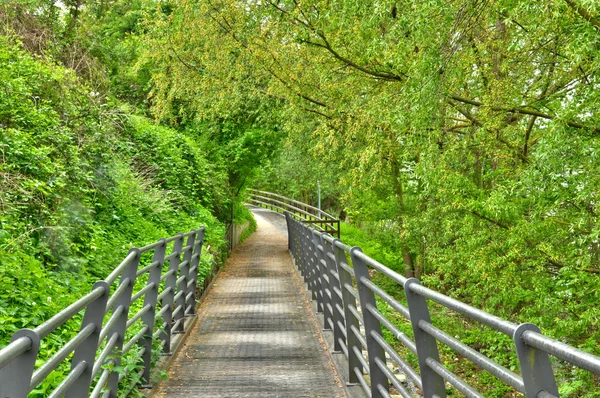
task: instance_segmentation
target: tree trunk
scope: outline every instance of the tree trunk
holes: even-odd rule
[[[408,278],[415,277],[415,269],[412,254],[408,248],[408,247],[403,244],[402,246],[402,250],[404,266],[404,276]]]
[[[415,267],[414,254],[403,240],[404,220],[404,213],[403,190],[402,184],[400,180],[400,166],[394,154],[393,153],[390,157],[392,176],[394,189],[399,205],[398,224],[399,222],[399,238],[401,243],[404,267],[404,277],[415,277]]]

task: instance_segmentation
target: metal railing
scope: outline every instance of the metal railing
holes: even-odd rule
[[[0,398],[24,398],[70,358],[70,371],[48,397],[117,397],[121,381],[133,370],[139,370],[135,380],[143,387],[150,387],[150,374],[152,366],[152,349],[158,344],[162,353],[170,355],[173,334],[184,332],[185,319],[195,314],[198,274],[205,229],[201,228],[171,237],[141,248],[132,248],[126,257],[105,280],[96,282],[90,292],[42,324],[32,329],[22,329],[14,334],[9,345],[0,350]],[[69,322],[77,322],[83,312],[80,331],[41,365],[36,366],[41,345],[44,339],[54,333],[59,333],[62,326]],[[137,365],[132,367],[123,366],[120,361],[129,351]],[[148,259],[148,265],[141,265],[141,259]]]
[[[439,359],[438,341],[529,398],[557,398],[559,394],[549,355],[596,374],[600,375],[600,358],[543,335],[535,325],[528,323],[518,325],[490,314],[423,286],[414,278],[406,278],[364,254],[359,247],[350,247],[326,233],[318,231],[296,220],[286,212],[290,251],[297,267],[317,304],[317,310],[323,313],[325,328],[334,332],[334,352],[342,352],[348,360],[349,383],[361,385],[370,398],[389,397],[390,384],[405,398],[413,397],[409,388],[387,366],[388,360],[397,366],[415,386],[420,389],[425,398],[446,398],[446,381],[466,397],[483,397],[484,395],[448,369]],[[428,300],[511,337],[513,341],[521,371],[520,376],[433,325],[430,316]],[[407,305],[403,304],[381,287],[371,281],[374,274],[389,279],[403,290]],[[398,314],[412,326],[413,340],[398,328],[396,315],[393,321],[378,308],[377,301],[389,307],[394,315]],[[392,347],[398,343],[418,357],[418,371]],[[395,340],[391,342],[383,337],[382,326],[391,332]]]
[[[340,238],[340,221],[333,216],[315,207],[287,197],[269,192],[256,190],[252,189],[248,189],[250,205],[261,207],[276,211],[282,213],[289,212],[295,219],[307,224],[313,225],[317,230],[331,234]]]

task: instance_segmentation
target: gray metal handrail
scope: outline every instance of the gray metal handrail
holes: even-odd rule
[[[324,232],[340,237],[340,221],[330,214],[315,207],[293,199],[277,194],[265,191],[250,189],[248,190],[250,205],[270,209],[282,213],[288,212],[296,219],[304,223],[313,225],[318,230]]]
[[[184,318],[194,316],[199,264],[206,228],[202,227],[143,247],[131,249],[126,257],[110,274],[105,280],[96,282],[90,292],[45,322],[33,329],[23,329],[16,332],[8,345],[0,350],[0,398],[24,398],[71,356],[71,370],[48,396],[55,397],[79,398],[88,396],[110,398],[117,397],[119,384],[131,369],[125,366],[123,371],[116,372],[123,356],[138,347],[133,354],[141,367],[139,385],[151,388],[150,375],[152,364],[152,349],[158,342],[163,353],[170,354],[172,334],[184,332]],[[80,331],[60,348],[42,364],[36,367],[41,342],[66,323],[83,313]],[[152,258],[147,266],[140,267],[141,256],[146,253],[152,254]],[[173,241],[170,255],[165,254]],[[143,304],[136,302],[143,297]],[[114,290],[111,296],[111,285]]]
[[[413,398],[412,392],[387,367],[388,360],[396,364],[411,382],[421,390],[425,398],[446,398],[446,382],[468,397],[484,397],[481,393],[442,364],[436,344],[441,343],[529,398],[558,398],[559,394],[549,355],[600,376],[600,357],[588,353],[543,335],[537,327],[529,323],[517,324],[493,315],[423,286],[414,278],[406,278],[361,252],[360,247],[350,247],[328,234],[299,221],[286,212],[290,252],[300,273],[317,303],[317,311],[323,313],[325,330],[332,330],[334,337],[334,352],[342,352],[348,360],[349,383],[362,386],[367,396],[375,398],[388,397],[390,384],[405,398]],[[450,310],[512,337],[521,371],[518,375],[433,325],[429,312],[428,301],[432,301]],[[404,290],[407,306],[401,303],[372,281],[373,272],[383,275]],[[403,358],[383,336],[382,326],[389,330],[396,340],[418,357],[418,372]],[[378,310],[377,301],[381,301],[412,325],[413,339],[401,332],[392,320]]]

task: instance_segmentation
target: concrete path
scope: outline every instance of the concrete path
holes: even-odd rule
[[[287,241],[284,218],[272,212],[258,209],[253,210],[259,229],[232,253],[199,310],[199,321],[171,366],[168,380],[161,385],[157,395],[166,397],[346,397],[345,392],[337,376],[318,329],[303,287],[287,251]]]

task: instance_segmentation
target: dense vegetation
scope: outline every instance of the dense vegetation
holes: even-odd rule
[[[2,155],[0,162],[0,284],[12,288],[0,290],[0,344],[15,328],[42,320],[112,267],[128,247],[201,224],[209,225],[211,245],[218,250],[222,241],[222,221],[244,217],[238,198],[249,184],[314,203],[317,180],[321,185],[324,206],[353,224],[346,227],[349,238],[386,264],[452,296],[511,320],[535,322],[546,333],[600,355],[600,235],[600,123],[599,104],[600,3],[589,0],[479,0],[379,1],[99,0],[16,0],[0,7],[0,120]],[[486,330],[459,323],[452,330],[486,354],[504,357],[510,345]],[[597,396],[598,379],[563,367],[561,392],[567,396]],[[489,395],[504,396],[501,387],[491,385]],[[505,365],[516,366],[508,356]]]
[[[200,273],[204,275],[214,261],[221,261],[227,253],[225,225],[233,221],[242,223],[253,218],[241,204],[239,192],[250,181],[258,165],[270,156],[277,141],[271,138],[276,132],[230,118],[212,118],[158,121],[148,98],[152,85],[149,79],[160,69],[143,56],[143,25],[163,12],[152,2],[69,2],[25,1],[0,4],[0,347],[4,346],[16,330],[40,324],[87,292],[95,281],[105,278],[124,257],[130,247],[142,245],[204,225],[207,233]],[[42,357],[51,355],[78,330],[78,322],[72,322],[43,341]],[[45,397],[69,369],[65,364],[31,394]]]
[[[320,179],[326,205],[380,242],[377,251],[386,253],[386,263],[450,295],[516,322],[528,321],[538,324],[546,333],[598,354],[600,315],[598,282],[600,277],[599,200],[599,99],[600,3],[586,0],[556,0],[536,2],[516,0],[438,1],[281,1],[241,2],[237,0],[181,1],[170,17],[154,25],[152,57],[170,65],[170,72],[155,76],[154,100],[165,118],[173,114],[172,101],[190,105],[200,116],[246,114],[249,104],[266,122],[275,119],[287,138],[279,157],[266,168],[258,186],[302,199],[315,197],[316,181]],[[563,394],[596,396],[589,377],[565,368]],[[481,351],[503,356],[509,346],[485,330],[467,328],[462,337],[479,335]]]

